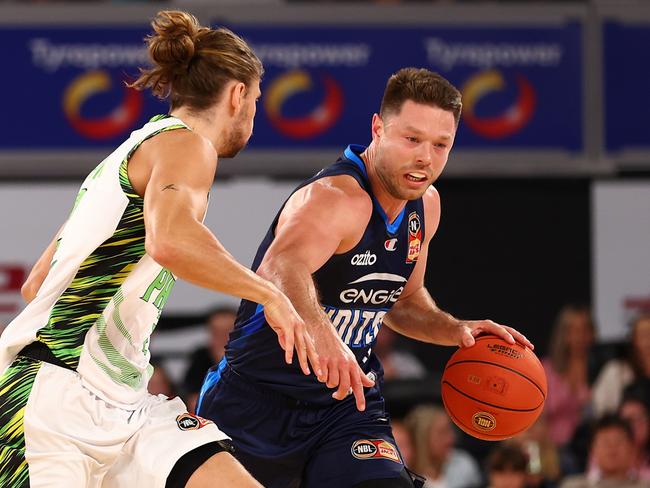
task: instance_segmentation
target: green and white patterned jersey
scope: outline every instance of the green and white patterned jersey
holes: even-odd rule
[[[72,211],[60,235],[50,270],[35,299],[9,325],[0,338],[0,373],[6,370],[18,352],[26,345],[37,340],[47,344],[56,357],[80,374],[86,386],[103,399],[115,405],[129,408],[143,400],[152,369],[149,363],[149,338],[155,327],[175,281],[173,274],[155,262],[145,251],[145,231],[142,199],[134,190],[127,175],[127,164],[130,156],[143,141],[163,131],[187,128],[179,119],[168,116],[156,116],[141,129],[135,131],[84,180]]]

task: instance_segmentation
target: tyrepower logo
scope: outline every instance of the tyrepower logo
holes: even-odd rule
[[[345,289],[340,293],[339,298],[343,303],[358,303],[380,305],[390,303],[395,303],[399,298],[404,289],[403,285],[407,280],[403,277],[398,275],[386,273],[371,273],[349,283],[351,285],[361,285],[358,287],[353,287]],[[387,282],[400,283],[399,287],[373,287],[369,289],[363,287],[362,283],[371,282],[383,282]]]

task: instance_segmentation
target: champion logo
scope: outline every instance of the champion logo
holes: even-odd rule
[[[384,246],[387,251],[395,251],[395,250],[397,246],[397,238],[393,238],[385,241]]]

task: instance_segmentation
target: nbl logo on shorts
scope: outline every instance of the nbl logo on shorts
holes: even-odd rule
[[[401,460],[398,451],[394,445],[383,439],[361,439],[356,441],[352,444],[351,451],[352,456],[359,460],[376,459],[387,459],[401,464]]]
[[[201,417],[197,416],[188,413],[184,413],[177,416],[176,421],[179,429],[183,431],[197,430],[212,422]]]

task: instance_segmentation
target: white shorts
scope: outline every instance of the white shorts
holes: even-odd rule
[[[0,422],[6,422],[0,429],[0,484],[3,488],[28,486],[32,488],[121,487],[164,487],[168,476],[178,459],[191,450],[212,442],[228,439],[213,423],[188,414],[182,401],[177,398],[170,400],[163,396],[150,395],[138,410],[126,410],[110,405],[83,386],[80,377],[76,372],[36,360],[18,357],[0,380]],[[20,396],[26,397],[25,409],[20,408]]]

